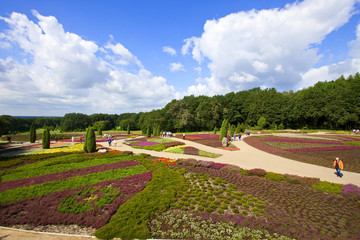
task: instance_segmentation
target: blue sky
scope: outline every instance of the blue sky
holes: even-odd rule
[[[279,91],[297,90],[311,86],[319,81],[333,80],[342,75],[348,76],[360,70],[360,33],[359,0],[341,0],[269,1],[264,0],[246,1],[135,1],[69,1],[65,0],[39,1],[14,0],[0,2],[0,114],[19,115],[42,115],[61,116],[68,112],[95,113],[117,113],[147,111],[160,108],[173,99],[180,99],[186,95],[214,95],[250,89],[254,87],[269,88],[275,87]]]

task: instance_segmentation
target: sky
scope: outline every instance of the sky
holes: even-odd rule
[[[86,0],[0,0],[0,115],[25,116],[61,116],[72,112],[88,114],[99,113],[118,114],[132,112],[146,112],[163,107],[173,99],[180,99],[189,95],[204,95],[211,96],[246,90],[258,87],[262,89],[273,88],[280,92],[292,90],[296,91],[312,86],[317,82],[335,80],[342,75],[346,77],[360,71],[360,0],[306,0],[300,1],[286,0],[227,0],[223,1],[209,0],[168,0],[106,0],[102,1]]]

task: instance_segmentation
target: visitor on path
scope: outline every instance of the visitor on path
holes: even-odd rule
[[[242,136],[239,132],[239,136],[237,137],[239,137],[239,141],[240,141]]]
[[[185,140],[185,133],[183,133],[183,140]]]
[[[113,142],[115,147],[117,146],[117,142],[115,138]]]
[[[56,135],[55,137],[55,143],[59,142],[58,141],[58,137]]]
[[[82,143],[82,139],[81,135],[79,139],[80,143]]]
[[[111,145],[111,139],[109,137],[108,140],[109,148]]]
[[[234,132],[233,137],[234,141],[236,141],[236,134]]]
[[[72,143],[74,143],[74,136],[72,136]]]
[[[341,172],[341,171],[343,168],[343,164],[342,160],[341,160],[337,157],[335,161],[334,162],[334,166],[337,172],[336,173],[338,177],[342,177],[343,175]]]

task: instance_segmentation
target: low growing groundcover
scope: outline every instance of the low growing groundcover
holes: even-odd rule
[[[89,155],[78,153],[44,159],[19,167],[0,171],[5,180],[0,185],[32,180],[30,185],[13,185],[5,190],[0,190],[0,225],[7,226],[29,224],[33,226],[60,225],[76,225],[97,229],[94,235],[101,239],[111,239],[116,237],[126,239],[206,239],[360,239],[360,190],[358,186],[333,184],[313,179],[265,172],[261,168],[246,171],[235,166],[208,161],[198,161],[194,159],[175,160],[164,158],[159,158],[144,154],[134,155],[120,152]],[[43,183],[38,184],[35,179],[42,179]]]
[[[254,147],[272,154],[303,162],[326,167],[333,168],[333,163],[336,157],[339,157],[344,163],[344,170],[353,172],[360,173],[360,138],[335,135],[325,136],[329,140],[324,140],[294,137],[277,137],[270,135],[265,136],[252,136],[244,139],[245,142]]]
[[[175,141],[171,139],[165,138],[159,138],[155,137],[151,138],[145,137],[143,138],[136,139],[129,141],[128,141],[131,147],[149,150],[158,151],[170,152],[175,153],[193,155],[206,157],[215,158],[216,158],[222,155],[200,150],[194,147],[188,146],[186,146],[183,142]]]

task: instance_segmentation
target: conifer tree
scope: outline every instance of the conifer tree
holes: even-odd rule
[[[89,135],[89,128],[86,129],[85,140],[83,148],[86,153],[88,152],[87,148],[87,144]]]
[[[96,141],[95,132],[93,128],[89,126],[88,135],[86,138],[87,144],[86,142],[87,147],[86,145],[87,152],[91,153],[96,151]]]
[[[222,128],[221,126],[219,139],[221,142],[223,138],[227,136],[228,128],[228,120],[226,119],[224,119],[222,123]]]
[[[214,130],[214,136],[217,132],[217,127],[215,127]]]
[[[50,147],[50,132],[48,128],[46,127],[44,130],[42,138],[42,148],[45,149],[49,149]]]
[[[102,136],[102,128],[100,125],[97,130],[97,134],[98,136]]]
[[[147,128],[146,136],[148,137],[151,137],[151,129],[149,125]]]
[[[36,140],[36,134],[35,121],[33,121],[30,128],[30,134],[29,139],[30,143],[34,143]]]
[[[130,125],[128,125],[127,128],[127,134],[130,135]]]

